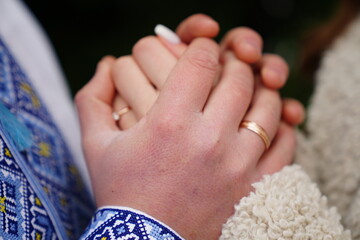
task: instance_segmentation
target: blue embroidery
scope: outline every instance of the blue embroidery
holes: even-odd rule
[[[4,239],[36,239],[36,237],[43,239],[58,239],[53,225],[41,201],[29,183],[13,156],[14,156],[9,147],[5,142],[2,136],[0,134],[0,227],[1,237]]]
[[[104,239],[109,240],[126,240],[130,239],[153,240],[181,240],[182,238],[165,226],[153,219],[137,212],[128,209],[114,208],[104,208],[98,210],[92,220],[91,224],[81,238],[84,240],[100,240]]]
[[[15,192],[16,198],[12,199],[8,191],[2,190],[0,197],[4,197],[12,200],[5,200],[5,207],[9,207],[9,212],[4,212],[0,217],[0,224],[8,234],[26,236],[22,239],[36,239],[35,232],[30,232],[33,227],[39,234],[38,239],[54,239],[66,236],[70,239],[77,239],[85,228],[91,217],[94,208],[91,199],[86,191],[79,174],[73,162],[71,154],[49,113],[30,82],[0,38],[0,101],[30,130],[33,142],[31,148],[19,153],[19,149],[15,149],[3,148],[3,155],[7,152],[16,158],[11,161],[3,160],[8,166],[1,164],[1,169],[0,179],[5,189],[13,189],[9,192]],[[41,197],[39,192],[35,193],[40,188],[35,189],[29,186],[28,181],[40,184]],[[37,205],[45,196],[46,201],[41,204],[51,204],[48,209]],[[55,231],[52,221],[61,226]],[[24,174],[23,165],[31,174]],[[17,178],[9,176],[18,172]],[[35,224],[32,228],[27,227],[22,228],[23,225],[28,226]],[[46,212],[49,209],[55,209],[55,212]],[[2,135],[4,141],[8,136]],[[25,165],[17,164],[24,161]],[[0,200],[0,211],[2,205]],[[14,239],[7,237],[3,239]]]
[[[59,131],[53,122],[46,108],[28,79],[0,39],[0,100],[9,111],[14,114],[18,120],[28,128],[31,132],[33,142],[31,148],[21,152],[7,141],[7,137],[0,128],[0,239],[40,239],[44,240],[67,239],[77,239],[90,219],[93,207],[72,159],[71,154],[64,141]],[[82,237],[86,239],[124,239],[144,239],[177,240],[181,238],[169,229],[147,216],[127,210],[111,209],[102,209],[97,212],[86,232]]]

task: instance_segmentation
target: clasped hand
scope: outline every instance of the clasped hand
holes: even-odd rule
[[[179,26],[178,33],[184,43],[175,45],[155,37],[146,37],[135,45],[132,56],[126,56],[116,60],[111,57],[104,58],[98,65],[95,77],[77,94],[76,101],[81,121],[83,145],[90,173],[97,206],[114,205],[131,207],[145,212],[170,226],[186,239],[217,239],[220,235],[222,225],[234,210],[234,204],[251,192],[251,184],[260,180],[263,175],[276,172],[291,162],[295,146],[295,138],[291,124],[298,123],[302,117],[302,108],[292,100],[283,104],[276,89],[285,83],[287,72],[286,64],[280,58],[273,55],[261,56],[261,38],[251,30],[240,28],[229,32],[220,46],[209,38],[217,34],[217,23],[204,15],[196,15],[187,19]],[[243,120],[254,121],[264,128],[272,142],[271,146],[266,152],[262,139],[253,132],[239,126]],[[131,111],[121,116],[120,122],[113,121],[112,112],[130,105]],[[268,69],[274,66],[279,68],[278,75]],[[259,44],[251,46],[245,43],[250,39]],[[281,111],[287,123],[281,121]],[[254,71],[256,64],[259,71]]]

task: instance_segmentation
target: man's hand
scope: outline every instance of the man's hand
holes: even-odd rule
[[[233,205],[251,191],[251,183],[259,180],[263,174],[277,171],[290,162],[294,149],[294,137],[290,128],[280,124],[281,102],[278,93],[257,83],[254,95],[255,82],[252,70],[248,65],[240,61],[230,54],[225,57],[223,69],[219,83],[211,92],[213,82],[219,75],[220,48],[210,39],[197,39],[192,42],[171,71],[154,105],[143,118],[130,129],[121,131],[111,117],[115,89],[111,76],[114,59],[106,58],[100,63],[94,78],[77,95],[76,99],[81,121],[84,149],[98,206],[111,205],[126,206],[141,210],[166,223],[177,231],[186,239],[215,239],[219,237],[222,225],[233,212]],[[264,128],[271,140],[278,134],[268,152],[263,157],[264,144],[260,137],[247,129],[238,127],[244,119],[256,122]],[[273,158],[280,153],[284,156],[280,159]]]

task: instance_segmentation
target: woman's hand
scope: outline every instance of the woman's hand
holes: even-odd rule
[[[252,70],[248,65],[238,60],[231,54],[226,54],[222,73],[218,84],[211,92],[213,80],[219,77],[220,48],[209,39],[196,39],[191,43],[170,72],[156,102],[142,119],[131,128],[125,131],[121,131],[111,117],[113,110],[112,105],[115,94],[115,89],[111,76],[111,68],[114,60],[107,58],[101,62],[94,77],[78,94],[76,99],[81,121],[83,143],[98,206],[109,205],[118,205],[132,207],[143,211],[166,223],[187,239],[216,239],[220,234],[222,224],[233,212],[233,205],[251,190],[250,184],[260,179],[264,173],[271,173],[290,162],[294,148],[294,137],[290,129],[282,124],[278,130],[281,108],[281,102],[278,93],[257,83],[255,95],[253,94],[255,81]],[[260,137],[247,129],[238,127],[244,119],[255,122],[263,127],[271,139],[278,133],[271,147],[263,157],[264,144]],[[141,112],[143,108],[132,105],[134,112]],[[135,72],[130,68],[123,68],[124,72]],[[284,154],[281,159],[273,158],[280,153]],[[120,76],[126,73],[116,73]]]

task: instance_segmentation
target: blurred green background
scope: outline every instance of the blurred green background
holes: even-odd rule
[[[303,77],[298,67],[298,58],[301,47],[301,40],[304,33],[331,15],[336,7],[336,0],[236,0],[211,1],[195,0],[169,1],[161,0],[67,0],[58,1],[37,0],[25,0],[44,27],[54,45],[67,78],[71,87],[73,94],[91,78],[97,62],[105,55],[110,54],[116,56],[130,54],[133,44],[140,38],[153,33],[153,29],[156,24],[161,23],[173,29],[186,17],[195,13],[206,13],[218,21],[221,27],[221,32],[218,41],[228,29],[239,26],[247,26],[253,28],[261,34],[265,42],[264,52],[275,52],[284,57],[290,65],[291,71],[289,82],[282,92],[283,95],[297,98],[306,104],[312,89],[312,83]]]

